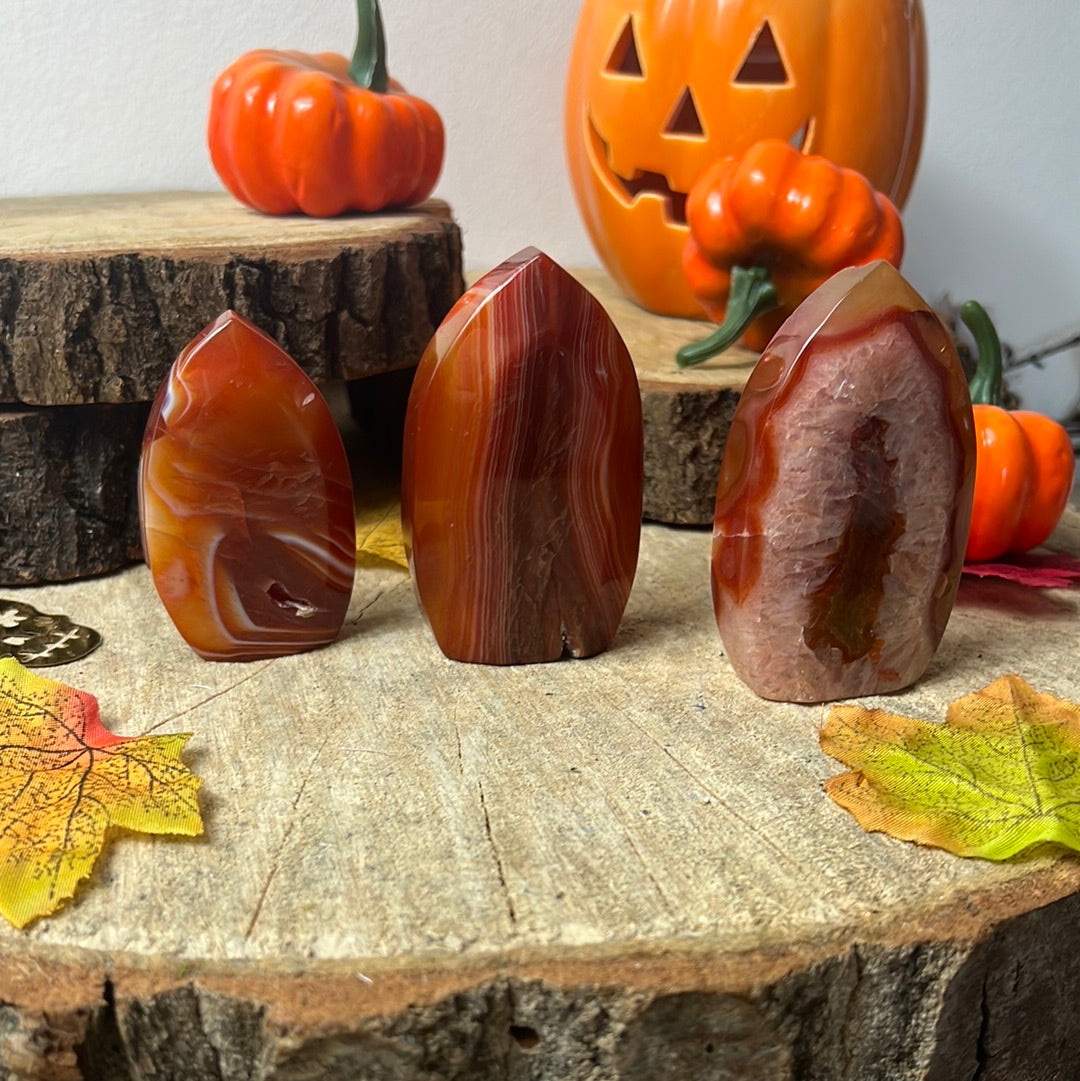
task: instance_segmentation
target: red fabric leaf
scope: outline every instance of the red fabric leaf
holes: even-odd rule
[[[1080,579],[1080,560],[1064,552],[1037,551],[1010,556],[1007,560],[992,562],[964,563],[963,573],[972,576],[997,578],[1034,588],[1069,588]]]

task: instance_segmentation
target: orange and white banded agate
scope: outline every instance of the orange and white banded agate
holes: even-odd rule
[[[181,352],[159,391],[146,426],[139,475],[140,517],[145,558],[159,596],[181,635],[200,656],[214,660],[249,660],[299,652],[326,644],[338,635],[350,600],[355,566],[355,528],[350,471],[341,437],[326,403],[313,382],[273,340],[231,310],[212,323]]]
[[[564,656],[585,657],[609,649],[616,634],[636,571],[641,521],[643,469],[642,408],[635,370],[619,333],[595,297],[547,256],[530,247],[492,270],[459,300],[434,336],[417,369],[406,414],[402,479],[402,518],[411,571],[419,601],[443,654],[455,660],[502,665],[552,661]]]

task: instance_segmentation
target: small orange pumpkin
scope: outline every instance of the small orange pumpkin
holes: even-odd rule
[[[778,138],[864,174],[874,187],[902,207],[912,183],[921,147],[925,108],[926,45],[920,0],[584,0],[570,60],[565,119],[565,142],[571,183],[590,237],[604,264],[623,290],[640,305],[666,315],[704,316],[682,275],[681,254],[686,238],[685,197],[699,174],[718,159],[741,154],[762,138]]]

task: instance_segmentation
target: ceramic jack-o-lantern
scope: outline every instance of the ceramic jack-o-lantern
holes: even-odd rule
[[[761,138],[780,138],[863,174],[875,188],[901,207],[912,183],[920,151],[925,108],[926,40],[919,0],[584,0],[570,61],[565,120],[566,151],[573,189],[593,244],[609,272],[626,293],[645,308],[667,315],[704,316],[682,276],[681,253],[687,236],[684,200],[699,173],[723,156],[740,155]]]

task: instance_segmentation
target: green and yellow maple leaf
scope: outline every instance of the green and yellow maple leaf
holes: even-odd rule
[[[1040,843],[1051,842],[1080,850],[1080,706],[1038,692],[1017,676],[1005,676],[979,691],[952,702],[943,723],[929,722],[847,704],[833,707],[820,734],[821,748],[853,770],[828,780],[825,790],[834,801],[851,812],[865,829],[948,850],[958,855],[1004,860]]]
[[[94,696],[32,673],[10,657],[0,659],[0,912],[17,928],[52,912],[75,892],[78,882],[89,875],[111,827],[158,834],[198,835],[203,831],[197,796],[201,782],[179,760],[188,734],[133,737],[115,736],[102,725]]]

